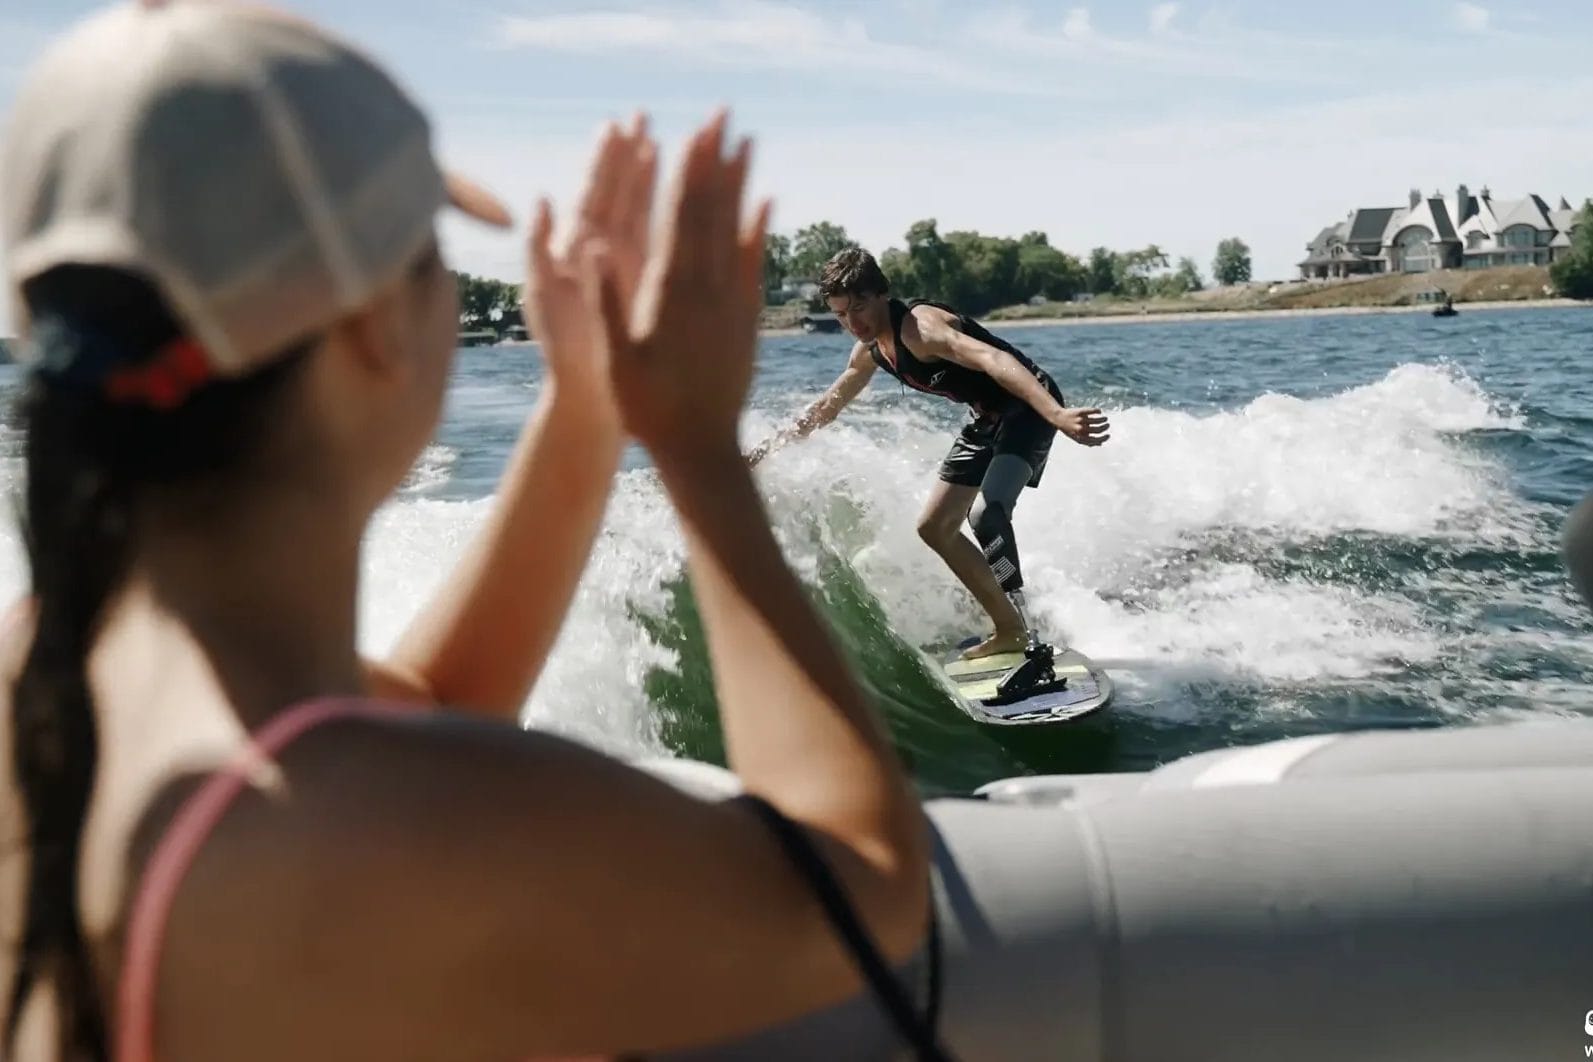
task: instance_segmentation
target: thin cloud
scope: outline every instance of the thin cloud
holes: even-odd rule
[[[1335,37],[1321,33],[1292,33],[1236,23],[1212,10],[1193,20],[1187,5],[1168,1],[1151,6],[1147,26],[1137,33],[1111,33],[1095,26],[1089,6],[1075,6],[1046,17],[1014,5],[976,13],[934,0],[896,0],[893,6],[910,5],[918,14],[893,18],[885,28],[860,13],[839,17],[799,0],[729,0],[689,7],[683,0],[610,1],[613,8],[501,16],[487,46],[583,56],[643,57],[674,68],[796,73],[853,70],[864,62],[871,71],[906,76],[919,84],[1004,95],[1079,101],[1098,98],[1104,76],[1127,72],[1141,92],[1182,78],[1353,92],[1414,56],[1435,66],[1476,66],[1478,44],[1460,39]],[[1565,40],[1519,40],[1556,54],[1566,51]],[[1463,3],[1456,11],[1475,11],[1493,25],[1486,9]]]
[[[1455,5],[1454,14],[1457,25],[1463,30],[1473,33],[1486,33],[1491,26],[1491,12],[1486,8],[1474,3],[1464,1]]]
[[[763,0],[726,1],[716,10],[662,6],[624,10],[616,9],[530,16],[502,15],[492,38],[495,46],[584,56],[647,55],[680,65],[709,65],[752,70],[816,70],[855,67],[864,55],[871,69],[904,72],[962,87],[1007,93],[1027,91],[1001,70],[981,70],[962,62],[953,52],[875,38],[864,21],[854,16],[837,20],[794,5]]]
[[[1027,10],[1009,9],[993,17],[981,16],[970,20],[955,36],[964,43],[990,49],[989,59],[1013,72],[1013,61],[1024,57],[1063,58],[1074,60],[1102,59],[1155,60],[1166,58],[1168,53],[1161,45],[1103,33],[1095,28],[1088,8],[1076,7],[1066,13],[1059,23],[1037,21]]]
[[[583,55],[623,53],[666,53],[685,59],[706,59],[738,65],[758,65],[783,57],[807,60],[822,43],[840,50],[873,44],[864,25],[854,18],[827,25],[810,12],[786,5],[759,3],[708,13],[686,9],[612,10],[529,16],[505,16],[500,23],[500,41],[504,46]]]
[[[1481,80],[1497,80],[1499,55],[1485,54],[1481,40],[1442,36],[1339,36],[1322,32],[1301,33],[1236,23],[1229,13],[1214,8],[1193,19],[1184,4],[1168,2],[1151,7],[1147,28],[1139,33],[1112,33],[1095,27],[1086,8],[1073,8],[1066,16],[1046,18],[1012,6],[994,15],[965,16],[962,25],[946,32],[963,43],[962,57],[1019,79],[1061,90],[1102,83],[1102,77],[1127,74],[1138,87],[1192,79],[1318,90],[1358,92],[1398,65],[1415,61],[1441,67],[1478,69]],[[1456,7],[1472,25],[1487,25],[1489,42],[1507,42],[1514,48],[1533,49],[1535,61],[1574,65],[1582,60],[1571,37],[1520,33],[1502,34],[1490,12],[1472,3]]]

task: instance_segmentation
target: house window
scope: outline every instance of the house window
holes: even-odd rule
[[[1514,248],[1535,246],[1537,233],[1528,226],[1515,226],[1504,233],[1504,246]]]
[[[1396,243],[1398,250],[1401,271],[1409,273],[1427,272],[1439,267],[1431,240],[1432,232],[1424,227],[1416,226],[1405,230],[1398,235]]]

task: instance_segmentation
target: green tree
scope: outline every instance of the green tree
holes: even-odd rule
[[[1572,229],[1572,247],[1569,254],[1552,265],[1550,271],[1551,280],[1560,295],[1570,298],[1583,299],[1593,299],[1593,201],[1588,201],[1579,213]]]
[[[1116,290],[1121,294],[1136,298],[1143,298],[1151,292],[1153,274],[1168,267],[1168,256],[1156,245],[1151,245],[1143,249],[1114,254],[1114,270],[1116,274]]]
[[[1119,282],[1119,273],[1118,256],[1108,248],[1098,247],[1091,251],[1088,266],[1088,283],[1090,292],[1097,295],[1115,294],[1118,290]]]
[[[914,297],[921,293],[921,287],[917,279],[912,259],[907,252],[899,248],[889,248],[879,258],[880,266],[890,284],[893,294],[902,298]]]
[[[808,279],[817,279],[825,263],[838,252],[857,245],[847,234],[843,227],[826,221],[813,224],[797,231],[792,245],[790,267],[794,275]]]
[[[1241,238],[1233,237],[1220,242],[1212,264],[1213,277],[1218,283],[1226,286],[1249,281],[1252,276],[1251,251]]]
[[[910,226],[905,236],[907,257],[911,266],[911,273],[917,294],[923,297],[944,300],[948,297],[947,285],[948,273],[954,272],[951,260],[952,253],[940,236],[935,219],[923,219]]]
[[[982,314],[993,308],[1023,301],[1028,295],[1020,295],[1017,280],[1019,269],[1019,244],[1010,238],[987,236],[971,231],[948,233],[945,240],[956,268],[944,279],[944,300],[967,314]]]
[[[1088,287],[1089,275],[1085,265],[1077,259],[1050,246],[1043,234],[1029,234],[1019,240],[1017,286],[1020,297],[1025,299],[1037,294],[1055,301],[1066,301]],[[1036,241],[1031,236],[1039,236]]]
[[[460,305],[459,324],[467,330],[482,330],[492,328],[508,314],[518,314],[521,308],[521,292],[518,285],[462,272],[454,272]]]
[[[786,278],[790,275],[792,259],[792,244],[790,238],[782,234],[768,233],[765,240],[763,267],[764,287],[766,296],[781,288]]]
[[[1204,281],[1194,260],[1188,257],[1181,257],[1175,271],[1157,279],[1157,293],[1163,295],[1178,296],[1202,290],[1204,286]]]

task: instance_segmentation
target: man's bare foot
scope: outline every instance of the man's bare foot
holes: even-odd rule
[[[1004,653],[1023,652],[1028,644],[1028,637],[1025,631],[1009,632],[999,632],[962,652],[961,658],[971,660]]]

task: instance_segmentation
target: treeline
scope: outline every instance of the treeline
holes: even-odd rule
[[[912,224],[905,236],[905,248],[892,247],[878,256],[896,294],[932,298],[973,314],[1026,302],[1035,297],[1064,302],[1081,295],[1131,298],[1176,297],[1200,290],[1207,284],[1195,260],[1185,257],[1173,262],[1158,245],[1126,251],[1097,247],[1084,260],[1052,246],[1046,233],[1035,231],[1016,239],[961,230],[941,234],[933,218]],[[788,235],[772,233],[766,237],[764,264],[765,291],[771,305],[788,302],[794,297],[789,281],[817,281],[825,262],[840,250],[857,245],[842,226],[821,221]],[[520,285],[457,271],[461,330],[502,332],[524,323]],[[1212,275],[1220,285],[1250,280],[1250,251],[1241,239],[1223,240],[1212,264]]]
[[[1047,234],[1035,231],[1016,239],[965,231],[940,233],[934,218],[912,224],[905,235],[905,248],[893,247],[877,256],[896,293],[937,299],[972,314],[1026,302],[1035,297],[1064,302],[1083,295],[1135,298],[1182,296],[1206,286],[1196,261],[1185,256],[1174,263],[1158,245],[1123,252],[1098,246],[1084,260],[1050,245]],[[765,245],[764,276],[770,301],[783,301],[789,280],[816,280],[829,257],[855,243],[841,226],[822,221],[799,230],[792,236],[769,234]],[[1250,251],[1241,239],[1223,240],[1213,261],[1213,275],[1219,284],[1234,284],[1251,279]]]

